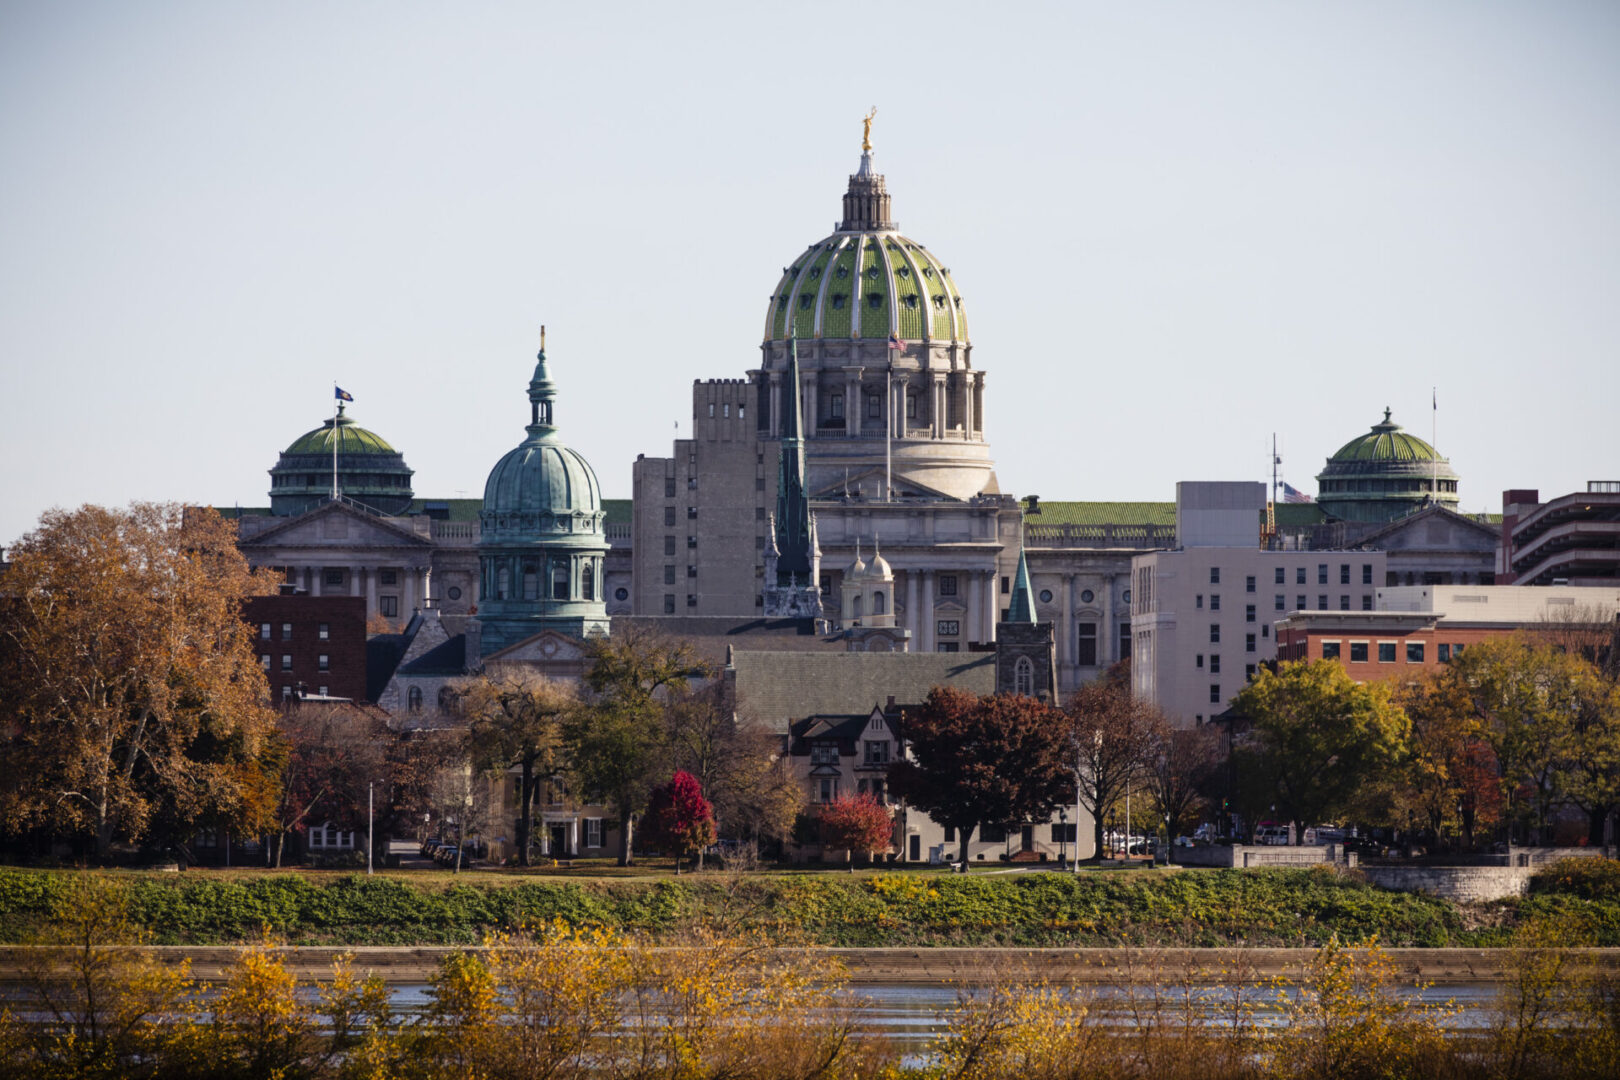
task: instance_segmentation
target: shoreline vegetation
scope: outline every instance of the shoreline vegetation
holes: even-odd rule
[[[1504,951],[1504,977],[1483,1026],[1453,1027],[1454,1007],[1415,999],[1399,966],[1375,941],[1353,949],[1329,939],[1292,977],[1264,977],[1236,956],[1219,972],[1172,962],[1154,964],[1149,978],[1067,987],[1011,965],[990,985],[962,988],[940,1015],[941,1030],[918,1055],[864,1026],[843,965],[825,949],[778,949],[766,932],[698,920],[662,936],[547,920],[486,936],[481,949],[448,949],[438,959],[420,1008],[396,1009],[384,980],[366,974],[355,956],[339,955],[319,980],[300,979],[268,939],[238,946],[217,981],[204,981],[187,965],[112,943],[144,936],[130,920],[128,883],[84,873],[63,891],[71,903],[45,934],[54,950],[31,950],[36,961],[0,1006],[0,1078],[280,1078],[284,1080],[438,1080],[451,1077],[659,1080],[865,1080],[1089,1080],[1093,1078],[1358,1080],[1362,1078],[1610,1077],[1620,1054],[1620,979],[1585,962],[1580,929],[1566,918],[1536,919],[1517,927]]]
[[[71,915],[87,882],[118,894],[125,936],[105,943],[198,946],[237,945],[272,938],[292,946],[445,946],[482,944],[487,937],[542,923],[644,936],[651,942],[672,940],[693,925],[718,926],[793,944],[842,948],[1318,948],[1333,942],[1377,941],[1386,948],[1507,948],[1525,925],[1558,921],[1590,947],[1620,948],[1620,863],[1576,858],[1538,872],[1526,897],[1465,906],[1428,896],[1381,890],[1346,872],[1327,869],[1183,870],[968,875],[882,870],[858,874],[757,872],[575,880],[533,875],[314,874],[241,870],[168,873],[0,868],[0,945],[38,944]]]

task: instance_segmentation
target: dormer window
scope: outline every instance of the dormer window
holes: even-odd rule
[[[869,293],[867,297],[869,308],[875,309],[879,308],[883,305],[884,297],[882,293]]]
[[[848,277],[850,272],[849,267],[841,265],[836,268],[836,276],[840,279],[844,279]]]
[[[874,265],[866,268],[865,275],[869,278],[875,280],[878,276],[879,272],[879,268]]]
[[[918,297],[914,294],[908,294],[903,298],[908,309],[916,309],[918,305]]]
[[[931,297],[935,308],[942,311],[945,307],[947,298],[942,294],[936,294]]]
[[[931,267],[924,266],[921,271],[926,278],[933,278],[933,271]]]
[[[807,310],[811,308],[815,294],[809,293],[801,293],[799,299],[799,304],[800,310]]]
[[[839,755],[836,743],[817,743],[811,747],[811,765],[827,765],[836,766],[839,762]]]
[[[831,295],[832,307],[836,310],[840,310],[844,308],[847,298],[847,294],[836,293]]]
[[[911,272],[909,268],[910,267],[902,266],[897,269],[896,273],[902,278],[909,278]]]

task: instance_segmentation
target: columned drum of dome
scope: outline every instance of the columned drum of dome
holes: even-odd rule
[[[603,587],[603,563],[608,550],[600,486],[590,463],[558,439],[553,414],[556,386],[550,379],[543,339],[530,387],[531,419],[525,440],[501,459],[488,475],[480,517],[480,582],[478,615],[482,628],[482,652],[487,655],[548,629],[580,637],[609,631]]]
[[[277,465],[269,470],[272,481],[270,495],[272,514],[279,516],[297,516],[329,500],[333,492],[334,444],[336,440],[336,488],[344,497],[386,516],[407,513],[414,496],[411,486],[413,471],[407,467],[401,454],[378,435],[356,424],[339,404],[336,416],[316,429],[302,435],[280,454]]]
[[[756,390],[756,426],[763,438],[782,437],[791,339],[799,342],[801,426],[806,442],[807,486],[813,495],[830,494],[847,475],[861,483],[868,496],[879,492],[891,467],[895,493],[970,498],[984,492],[994,479],[983,427],[984,375],[972,366],[966,307],[949,266],[927,247],[898,231],[884,177],[874,171],[869,148],[849,180],[835,232],[809,245],[787,264],[768,300],[760,369],[749,373]]]
[[[1328,459],[1323,472],[1318,475],[1318,504],[1325,513],[1340,520],[1368,522],[1392,521],[1432,503],[1455,511],[1459,503],[1458,476],[1432,446],[1393,423],[1387,408],[1382,422],[1371,427],[1370,432],[1350,441]]]

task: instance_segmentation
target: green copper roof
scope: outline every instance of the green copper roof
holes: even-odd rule
[[[947,268],[920,244],[894,231],[837,232],[811,245],[784,269],[769,302],[765,334],[767,341],[786,341],[790,330],[802,339],[886,339],[893,334],[907,341],[968,341],[967,321],[960,296]]]
[[[1175,502],[1050,502],[1042,500],[1039,504],[1039,513],[1025,515],[1026,525],[1155,525],[1174,526],[1176,522]]]
[[[1036,623],[1036,618],[1028,566],[1023,550],[1021,548],[1019,561],[1008,611],[1007,622],[1014,623]]]
[[[1437,460],[1440,456],[1430,444],[1404,431],[1390,420],[1390,410],[1386,408],[1383,422],[1373,426],[1368,434],[1360,436],[1347,443],[1329,458],[1329,462],[1408,462]]]
[[[341,405],[335,420],[326,421],[322,426],[301,436],[285,450],[286,454],[331,454],[333,450],[333,431],[335,422],[338,434],[337,452],[341,454],[393,454],[398,452],[378,435],[357,425],[352,419],[345,415]]]

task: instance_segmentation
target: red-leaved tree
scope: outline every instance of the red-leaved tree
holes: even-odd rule
[[[669,783],[653,788],[642,828],[648,842],[658,847],[673,850],[677,855],[676,868],[678,874],[680,855],[695,854],[701,869],[702,851],[715,842],[716,830],[711,804],[704,796],[698,779],[686,770],[677,770]]]
[[[820,807],[820,820],[823,850],[846,849],[849,869],[853,874],[853,854],[857,849],[866,852],[870,860],[878,851],[886,852],[890,849],[893,835],[893,817],[890,809],[868,792],[852,797],[842,796]]]

